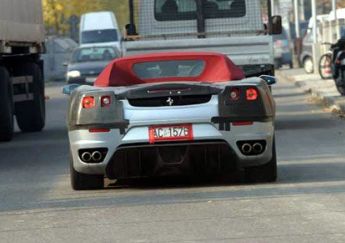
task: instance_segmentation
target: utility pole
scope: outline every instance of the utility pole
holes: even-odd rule
[[[334,27],[333,36],[332,40],[333,39],[337,40],[339,35],[338,36],[339,23],[338,25],[337,14],[337,0],[332,0],[332,6],[333,16],[332,16],[334,19]]]
[[[299,6],[299,2],[298,0],[294,0],[294,6],[295,14],[294,12],[295,18],[295,24],[296,38],[300,38],[300,21]]]
[[[332,9],[334,16],[333,16],[336,21],[337,18],[337,10],[336,12],[337,8],[337,0],[332,0]]]
[[[300,17],[301,15],[300,20],[306,21],[304,20],[306,20],[305,15],[305,0],[301,0],[300,3]]]
[[[319,63],[318,57],[320,56],[319,53],[319,48],[317,48],[317,41],[318,43],[317,36],[317,13],[316,4],[316,0],[311,0],[312,10],[313,31],[312,35],[313,37],[313,56],[314,70],[314,74],[318,68],[318,61]]]

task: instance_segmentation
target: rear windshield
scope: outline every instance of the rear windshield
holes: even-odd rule
[[[110,42],[114,42],[118,41],[118,35],[116,29],[106,29],[104,30],[99,30],[87,31],[83,31],[81,35],[81,42],[82,44],[99,43]]]
[[[200,76],[203,72],[205,68],[205,62],[202,60],[180,60],[176,61],[168,61],[146,62],[134,64],[133,69],[134,73],[141,79],[169,78],[170,77],[196,77]]]
[[[86,47],[84,48],[80,48],[75,50],[72,55],[72,63],[87,62],[108,61],[119,57],[120,56],[116,49],[112,47],[92,47],[88,48]]]
[[[167,21],[190,20],[195,20],[197,17],[197,7],[196,0],[155,0],[155,16],[156,20],[161,21]],[[205,0],[203,4],[203,11],[204,17],[208,19],[217,18],[235,18],[242,17],[246,15],[246,5],[245,0]]]

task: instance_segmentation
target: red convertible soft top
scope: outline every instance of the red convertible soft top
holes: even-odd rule
[[[245,78],[244,72],[238,67],[225,55],[217,53],[205,52],[166,52],[164,53],[158,53],[132,56],[116,59],[109,64],[99,76],[94,85],[99,87],[118,86],[128,86],[138,84],[174,81],[184,81],[207,82],[215,83],[220,82],[238,80]],[[139,76],[134,69],[137,64],[149,64],[155,62],[170,62],[172,61],[186,61],[184,62],[201,61],[204,65],[202,71],[196,75],[190,76],[182,76],[156,77],[152,78],[148,77],[144,78]]]

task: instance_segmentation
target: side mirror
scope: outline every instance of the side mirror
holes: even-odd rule
[[[65,85],[63,88],[62,93],[66,95],[71,95],[75,89],[76,89],[81,86],[78,84],[68,84],[70,85]]]
[[[268,75],[261,75],[260,78],[264,80],[269,86],[273,85],[277,83],[277,81],[276,77]]]
[[[270,30],[269,31],[270,34],[273,35],[278,35],[282,33],[282,20],[281,16],[272,16],[272,25]]]

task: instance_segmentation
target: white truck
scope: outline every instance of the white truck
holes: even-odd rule
[[[16,117],[18,127],[24,132],[34,132],[42,130],[45,124],[45,103],[44,92],[43,63],[40,59],[40,54],[44,52],[44,29],[42,13],[42,5],[41,0],[1,0],[0,3],[0,141],[9,141],[12,139],[14,127],[14,117]]]
[[[119,29],[118,22],[114,13],[110,11],[102,11],[100,12],[90,12],[86,13],[81,16],[80,27],[80,35],[79,39],[81,47],[103,46],[107,45],[116,47],[120,51],[122,51],[121,41],[122,37],[121,36],[121,32]]]
[[[127,33],[125,45],[126,55],[154,52],[169,51],[211,51],[223,53],[230,57],[236,64],[242,67],[248,77],[262,75],[274,75],[273,34],[280,34],[282,29],[280,16],[271,16],[271,9],[270,0],[129,0],[130,22],[126,27]]]

